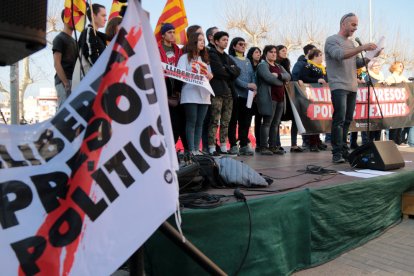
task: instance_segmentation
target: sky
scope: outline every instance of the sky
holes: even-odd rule
[[[328,21],[331,34],[337,33],[341,16],[352,11],[358,15],[360,28],[357,32],[362,42],[368,42],[369,10],[369,0],[288,0],[276,0],[270,1],[256,0],[184,0],[189,25],[196,24],[201,26],[205,32],[208,27],[215,26],[222,30],[227,30],[225,22],[223,18],[225,9],[243,1],[251,9],[260,8],[267,9],[275,18],[279,28],[283,31],[284,26],[290,22],[277,22],[277,15],[281,13],[295,11],[299,13],[305,21],[307,14],[313,13],[320,21]],[[414,43],[414,18],[412,14],[414,10],[414,0],[371,0],[372,8],[374,40],[384,33],[394,33],[399,31],[403,42]],[[50,46],[31,56],[31,71],[35,77],[35,83],[29,86],[25,96],[37,95],[41,87],[54,87],[53,78],[54,74],[52,50]],[[149,12],[151,26],[154,28],[167,0],[142,0],[142,7]],[[8,88],[10,67],[0,67],[0,81]],[[48,0],[48,8],[62,4],[62,9],[64,0]],[[108,15],[113,0],[95,1],[106,6]],[[290,53],[290,59],[294,62],[298,53]],[[230,37],[235,33],[230,30]]]

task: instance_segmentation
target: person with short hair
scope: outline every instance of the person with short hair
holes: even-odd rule
[[[167,88],[168,103],[173,133],[175,143],[177,143],[180,138],[184,149],[188,151],[188,145],[186,135],[185,112],[183,106],[179,104],[180,100],[180,95],[182,83],[179,81],[169,77],[165,77],[166,88]],[[176,67],[182,54],[181,50],[175,42],[175,28],[173,24],[167,22],[162,24],[160,31],[162,39],[158,44],[158,47],[162,62]]]
[[[87,5],[87,17],[90,23],[82,32],[79,38],[79,47],[84,58],[82,65],[86,74],[106,48],[107,42],[106,35],[98,30],[104,27],[107,21],[106,16],[106,10],[104,6],[97,3],[94,3],[91,10],[89,5]]]
[[[210,105],[209,104],[205,119],[203,123],[202,136],[202,140],[203,150],[204,152],[208,152],[208,133],[209,119],[211,115]],[[220,30],[218,28],[214,26],[207,29],[206,34],[207,41],[208,43],[206,47],[209,51],[210,48],[215,48],[214,41],[214,34]]]
[[[210,48],[209,51],[211,69],[214,77],[210,82],[215,95],[211,100],[211,114],[208,131],[208,150],[211,155],[220,155],[216,150],[215,142],[218,124],[220,124],[220,152],[227,154],[227,148],[226,143],[227,139],[229,122],[231,118],[233,103],[234,83],[235,79],[240,75],[240,70],[228,54],[224,52],[228,45],[229,34],[226,32],[220,31],[214,34],[214,38],[215,48]]]
[[[240,37],[234,37],[230,44],[229,54],[232,59],[240,69],[240,74],[235,81],[235,92],[233,99],[233,108],[229,128],[228,136],[230,144],[230,154],[237,154],[249,156],[254,155],[254,152],[250,145],[250,141],[248,137],[252,118],[252,114],[251,109],[246,107],[249,90],[255,92],[257,89],[254,78],[254,72],[250,61],[244,56],[246,48],[246,43],[244,39]],[[238,130],[238,139],[241,145],[237,146],[236,130]]]
[[[331,133],[332,133],[332,163],[343,163],[348,157],[349,153],[349,149],[347,145],[347,136],[350,125],[352,121],[356,103],[356,94],[358,88],[357,75],[356,73],[357,69],[363,67],[365,63],[363,59],[357,56],[363,51],[375,50],[378,47],[373,43],[369,43],[356,47],[353,42],[349,38],[353,36],[358,27],[358,17],[353,13],[348,13],[343,16],[340,21],[340,29],[338,33],[327,38],[325,44],[325,52],[327,72],[329,79],[329,84],[331,91],[331,98],[334,111],[333,113]]]
[[[53,58],[54,62],[54,67],[56,72],[55,79],[55,86],[57,94],[57,104],[58,108],[62,105],[65,100],[69,95],[71,93],[72,77],[77,57],[77,45],[76,41],[72,36],[74,30],[72,26],[64,22],[64,9],[61,13],[61,18],[64,23],[63,31],[58,34],[54,39],[52,43]]]
[[[304,66],[302,71],[300,74],[300,79],[303,83],[307,83],[311,84],[314,83],[318,83],[322,85],[326,85],[328,80],[327,78],[326,69],[324,65],[322,64],[323,60],[323,54],[321,50],[315,48],[309,52],[308,57],[308,63]],[[309,149],[312,152],[318,152],[321,150],[326,150],[327,146],[320,140],[320,134],[309,134],[304,136],[308,137]]]
[[[303,68],[307,63],[308,55],[310,51],[316,48],[317,47],[311,44],[308,44],[303,47],[303,49],[304,55],[299,56],[299,57],[292,70],[292,80],[294,81],[298,81],[300,77],[300,74],[303,69]]]
[[[206,38],[208,42],[208,43],[206,47],[209,49],[213,47],[213,48],[215,47],[214,42],[214,34],[220,30],[218,28],[214,26],[207,29],[206,34]]]

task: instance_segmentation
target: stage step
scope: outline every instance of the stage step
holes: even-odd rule
[[[402,197],[402,208],[403,218],[408,220],[409,216],[414,216],[414,190],[412,190],[404,193]]]

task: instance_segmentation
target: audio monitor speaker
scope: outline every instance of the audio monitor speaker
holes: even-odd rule
[[[1,2],[0,13],[0,66],[10,65],[35,52],[45,47],[46,45],[46,26],[47,4],[47,0],[10,0]]]
[[[393,141],[374,141],[361,146],[354,150],[349,156],[349,162],[352,167],[379,170],[383,171],[397,169],[405,166],[405,163],[400,152],[397,147]]]

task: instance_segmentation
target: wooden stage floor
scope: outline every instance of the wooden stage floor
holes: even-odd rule
[[[264,156],[257,153],[253,156],[234,156],[234,158],[245,163],[260,173],[274,178],[274,182],[269,186],[265,188],[254,188],[254,192],[247,189],[242,189],[243,193],[250,198],[271,194],[286,192],[307,188],[316,188],[334,185],[339,185],[353,181],[364,179],[345,175],[339,173],[324,175],[319,175],[302,172],[310,165],[317,166],[330,170],[341,171],[353,171],[349,163],[336,164],[332,163],[332,154],[329,146],[327,151],[316,152],[289,153],[290,147],[284,146],[286,154],[282,155]],[[397,173],[409,171],[414,171],[414,148],[398,147],[405,162],[405,167],[391,171]],[[206,192],[213,194],[221,194],[228,195],[233,193],[234,189],[210,189]]]

